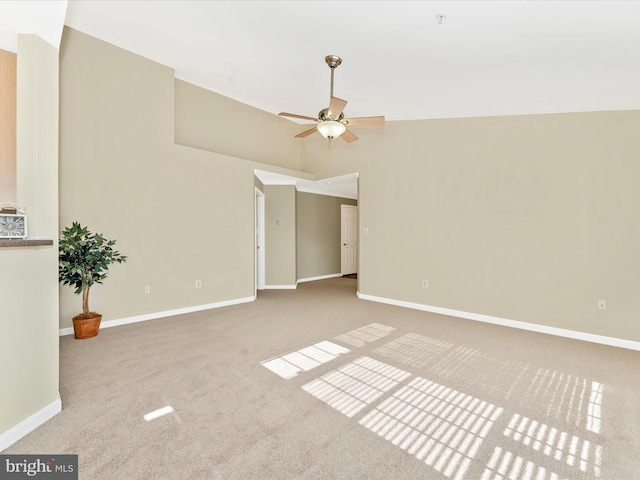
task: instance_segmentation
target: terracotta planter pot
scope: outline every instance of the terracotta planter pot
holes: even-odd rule
[[[98,314],[91,318],[87,319],[83,318],[82,313],[72,318],[74,327],[75,339],[84,339],[93,337],[98,334],[101,321],[102,315]]]

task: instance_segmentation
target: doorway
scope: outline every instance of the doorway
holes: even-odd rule
[[[256,292],[265,288],[265,197],[263,192],[256,187],[255,190],[255,250],[256,254],[255,261],[255,288]]]
[[[358,207],[349,205],[341,205],[341,275],[346,275],[357,274],[357,266],[358,232]]]

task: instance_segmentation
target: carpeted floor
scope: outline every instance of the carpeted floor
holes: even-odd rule
[[[593,479],[632,480],[640,478],[640,353],[358,300],[355,295],[356,279],[338,278],[300,284],[296,290],[264,291],[252,303],[102,330],[97,338],[79,341],[69,336],[61,338],[61,389],[63,412],[2,453],[68,453],[79,454],[79,479],[386,479],[508,479],[512,480]],[[144,414],[169,406],[173,412],[145,422]]]

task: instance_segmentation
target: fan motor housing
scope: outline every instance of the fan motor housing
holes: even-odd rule
[[[324,108],[319,112],[318,117],[319,121],[333,120],[341,122],[344,118],[344,114],[342,113],[337,117],[335,117],[331,115],[329,115],[329,110],[328,108]]]

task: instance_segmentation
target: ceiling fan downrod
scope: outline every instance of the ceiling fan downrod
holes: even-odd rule
[[[333,97],[334,85],[334,72],[335,68],[341,64],[343,60],[339,57],[334,55],[328,55],[325,57],[325,61],[331,70],[331,77],[330,94],[330,98]]]

